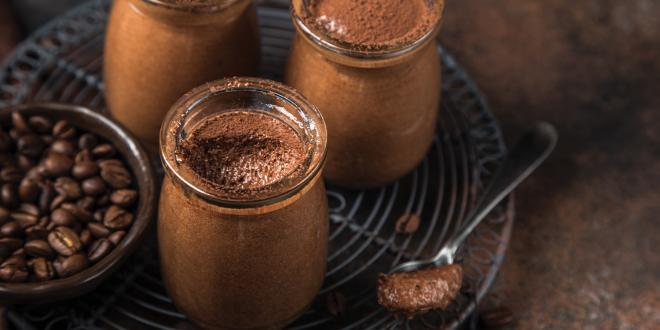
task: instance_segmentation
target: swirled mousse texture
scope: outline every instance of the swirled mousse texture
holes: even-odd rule
[[[440,11],[434,6],[442,6],[442,0],[312,0],[308,6],[308,13],[311,17],[312,22],[326,32],[332,38],[348,43],[368,47],[378,47],[408,44],[420,38],[434,28],[439,19]]]
[[[390,275],[379,274],[378,283],[378,303],[392,312],[401,313],[410,318],[417,314],[421,314],[431,310],[441,310],[446,309],[459,293],[462,281],[462,267],[458,265],[450,265],[442,267],[432,268],[409,272],[397,273]]]
[[[200,179],[202,184],[217,195],[234,200],[261,198],[273,192],[271,186],[290,176],[300,169],[305,155],[303,141],[292,127],[276,117],[260,112],[239,110],[224,113],[206,119],[191,130],[188,138],[181,142],[180,151],[183,166],[191,171]]]

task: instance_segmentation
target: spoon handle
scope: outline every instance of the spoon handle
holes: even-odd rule
[[[469,215],[465,224],[449,241],[446,246],[455,252],[469,235],[488,214],[547,158],[554,148],[558,139],[557,132],[551,124],[544,122],[540,122],[527,132],[523,136],[511,151],[504,162],[497,171],[484,193],[473,210]]]

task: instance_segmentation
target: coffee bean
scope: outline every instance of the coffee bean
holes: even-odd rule
[[[83,247],[86,247],[90,245],[94,239],[89,229],[86,229],[82,230],[79,236],[80,236],[80,240]]]
[[[41,135],[40,137],[43,143],[48,146],[49,145],[50,145],[54,142],[54,138],[52,136],[48,135]]]
[[[114,204],[122,207],[127,208],[131,206],[136,202],[138,193],[134,190],[126,189],[121,189],[114,192],[110,195],[110,201]]]
[[[84,161],[76,163],[73,167],[72,173],[75,178],[81,180],[89,178],[94,176],[99,173],[99,169],[98,165],[94,162],[90,161]]]
[[[54,210],[51,214],[51,222],[59,226],[71,226],[76,222],[76,218],[73,213],[63,208],[59,208]]]
[[[69,203],[65,203],[60,207],[67,210],[73,214],[77,220],[87,223],[93,221],[93,214],[88,211],[77,204]]]
[[[41,166],[36,166],[26,171],[25,178],[29,179],[41,184],[43,183],[44,176],[41,173],[43,170]]]
[[[77,153],[74,159],[75,163],[79,163],[88,161],[92,161],[93,159],[92,154],[91,156],[91,151],[87,149],[83,149],[85,150],[81,150],[78,154]]]
[[[17,112],[13,112],[11,117],[12,121],[13,127],[19,134],[19,136],[26,134],[32,133],[32,131],[29,126],[27,122],[21,114]]]
[[[90,196],[85,196],[77,202],[78,206],[89,212],[90,211],[93,209],[96,203],[96,199]]]
[[[19,183],[21,180],[23,175],[21,171],[18,168],[14,167],[7,167],[0,170],[0,182],[9,183]]]
[[[31,261],[31,266],[36,280],[41,282],[50,280],[56,277],[56,273],[53,264],[49,261],[43,258],[37,258]]]
[[[105,194],[97,198],[96,202],[96,206],[99,208],[103,208],[109,206],[111,202],[110,199],[110,194]]]
[[[33,226],[32,226],[25,229],[25,236],[30,240],[46,240],[49,233],[45,226],[37,225]],[[46,226],[48,225],[47,223]]]
[[[108,237],[111,233],[111,231],[102,224],[98,223],[88,223],[87,227],[91,234],[96,238],[104,238]]]
[[[123,165],[114,163],[108,163],[102,162],[98,165],[101,169],[101,176],[112,188],[117,189],[121,189],[128,188],[132,181],[130,172]]]
[[[88,254],[88,258],[92,263],[96,263],[111,252],[114,247],[113,243],[106,239],[99,239],[91,244]]]
[[[112,157],[116,154],[116,150],[115,149],[112,145],[108,144],[102,144],[97,146],[92,149],[92,155],[97,159],[103,159]]]
[[[93,220],[97,222],[103,222],[103,221],[105,214],[106,210],[101,209],[96,211],[95,211],[93,215]]]
[[[20,268],[25,268],[27,267],[27,263],[24,257],[19,255],[20,256],[13,255],[5,259],[1,264],[0,262],[0,266],[15,265],[19,267]]]
[[[17,157],[17,163],[20,170],[26,172],[24,171],[28,171],[31,169],[35,166],[35,161],[32,159],[24,155],[20,154]]]
[[[52,144],[50,148],[51,151],[71,157],[75,156],[76,150],[76,149],[75,145],[71,142],[67,140],[58,139],[60,140],[55,140]]]
[[[72,159],[65,155],[57,153],[50,153],[47,157],[43,162],[43,167],[46,175],[52,177],[56,177],[65,176],[69,175],[74,163]]]
[[[504,306],[500,306],[484,310],[479,312],[479,325],[484,329],[493,329],[491,330],[500,329],[512,329],[514,322],[514,317],[513,313],[510,308]]]
[[[4,131],[0,128],[0,152],[5,152],[10,151],[13,146],[13,142],[11,137]]]
[[[2,202],[3,206],[10,208],[14,208],[19,205],[20,201],[16,187],[12,184],[7,183],[2,185],[0,189],[0,202]]]
[[[24,243],[22,239],[15,238],[11,237],[2,237],[4,238],[0,238],[0,245],[3,246],[7,247],[12,252],[22,248]]]
[[[26,281],[29,275],[26,268],[21,268],[15,265],[8,265],[4,266],[0,266],[0,280],[9,283],[21,283]]]
[[[52,122],[48,119],[42,116],[33,116],[28,119],[28,122],[31,128],[36,132],[41,134],[45,134],[50,132],[53,126]]]
[[[64,120],[60,120],[54,125],[53,130],[53,136],[59,139],[69,139],[75,137],[76,133],[76,132],[75,128],[71,126],[68,122]]]
[[[347,306],[347,301],[344,295],[340,292],[336,291],[331,291],[326,297],[326,308],[328,312],[332,315],[336,317],[342,317],[345,315]]]
[[[48,241],[52,248],[61,255],[66,256],[70,256],[75,254],[81,249],[82,245],[78,236],[75,231],[67,227],[57,226],[48,236]]]
[[[34,158],[39,157],[44,149],[45,145],[43,141],[42,141],[40,137],[34,134],[29,134],[20,137],[17,142],[17,148],[20,153],[29,157]]]
[[[26,254],[35,257],[42,257],[48,259],[55,257],[55,251],[51,247],[47,241],[43,240],[31,240],[26,243],[24,247]]]
[[[12,256],[18,256],[16,257],[26,258],[27,256],[27,255],[24,248],[20,248],[16,250],[12,253]]]
[[[24,234],[23,233],[21,226],[15,221],[11,221],[4,224],[0,227],[0,232],[2,236],[9,237],[20,237]]]
[[[66,203],[67,197],[64,195],[57,195],[51,202],[51,203],[49,207],[50,210],[54,210],[61,207],[61,206],[65,201]]]
[[[23,229],[37,224],[39,220],[40,216],[40,212],[37,206],[32,204],[21,204],[19,208],[11,214],[12,218],[17,222],[19,226]]]
[[[42,184],[41,185],[41,193],[39,199],[38,205],[41,211],[45,213],[46,212],[52,209],[50,207],[55,195],[55,191],[51,184],[49,183],[44,183]]]
[[[124,229],[128,227],[132,224],[134,216],[129,212],[117,206],[113,205],[105,212],[103,224],[107,227],[111,229]]]
[[[59,258],[54,261],[53,265],[59,277],[63,278],[71,276],[80,272],[85,269],[89,267],[89,260],[84,254],[80,253],[79,254],[75,254],[67,258]]]
[[[84,193],[89,196],[98,196],[106,193],[107,188],[104,180],[101,177],[97,176],[84,180],[81,185]]]
[[[10,219],[10,211],[5,208],[1,206],[0,207],[0,223],[4,223]]]
[[[126,235],[126,232],[121,230],[119,231],[113,232],[108,238],[109,242],[110,241],[116,246],[119,244]]]
[[[409,235],[414,233],[418,230],[420,223],[420,219],[418,215],[413,213],[406,213],[401,216],[397,221],[395,227],[396,232],[402,234]]]
[[[81,134],[78,145],[80,149],[88,149],[90,150],[97,146],[98,142],[98,138],[92,134],[86,133],[82,135]]]
[[[33,203],[37,202],[41,193],[41,189],[39,185],[35,180],[28,178],[24,178],[21,182],[18,189],[19,198],[24,202],[29,203]]]
[[[80,186],[78,182],[71,178],[67,177],[60,177],[54,182],[54,187],[58,194],[62,196],[65,196],[66,200],[71,201],[79,199],[82,195],[82,191]]]

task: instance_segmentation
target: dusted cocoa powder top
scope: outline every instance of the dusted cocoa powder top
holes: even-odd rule
[[[436,6],[442,6],[443,1],[439,0],[312,0],[307,8],[312,21],[323,30],[332,38],[345,42],[362,46],[375,47],[390,46],[414,42],[435,27],[441,12]]]
[[[240,200],[259,196],[266,187],[288,177],[301,168],[305,155],[303,141],[291,126],[279,119],[267,114],[242,110],[224,113],[207,119],[191,131],[188,138],[181,143],[180,155],[184,166],[190,169],[206,184],[217,192],[230,198]]]

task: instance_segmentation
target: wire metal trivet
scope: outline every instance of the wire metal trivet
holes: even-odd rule
[[[395,183],[379,189],[367,191],[345,191],[329,185],[328,195],[331,217],[330,245],[327,276],[322,290],[314,306],[290,327],[294,329],[424,329],[455,328],[468,317],[491,286],[503,259],[513,224],[513,202],[510,198],[496,209],[471,237],[461,253],[465,276],[461,295],[448,311],[429,313],[412,321],[397,319],[377,305],[375,295],[376,275],[401,262],[433,255],[453,231],[460,226],[482,188],[506,153],[500,130],[483,97],[466,73],[446,50],[439,46],[438,52],[443,64],[443,97],[437,134],[433,146],[424,162],[412,173]],[[0,71],[0,107],[32,100],[53,101],[81,104],[105,113],[101,72],[103,40],[109,5],[108,0],[96,0],[83,5],[47,25],[21,45]],[[141,251],[109,280],[92,293],[74,300],[53,305],[11,307],[7,317],[17,328],[34,329],[187,329],[194,328],[172,304],[163,287],[153,241],[149,241]],[[286,0],[260,2],[259,13],[263,52],[263,76],[273,79],[281,79],[293,33]],[[411,235],[397,234],[393,228],[400,215],[418,213],[423,221],[418,231]],[[332,292],[345,296],[348,308],[341,317],[332,316],[325,307],[325,296]]]

